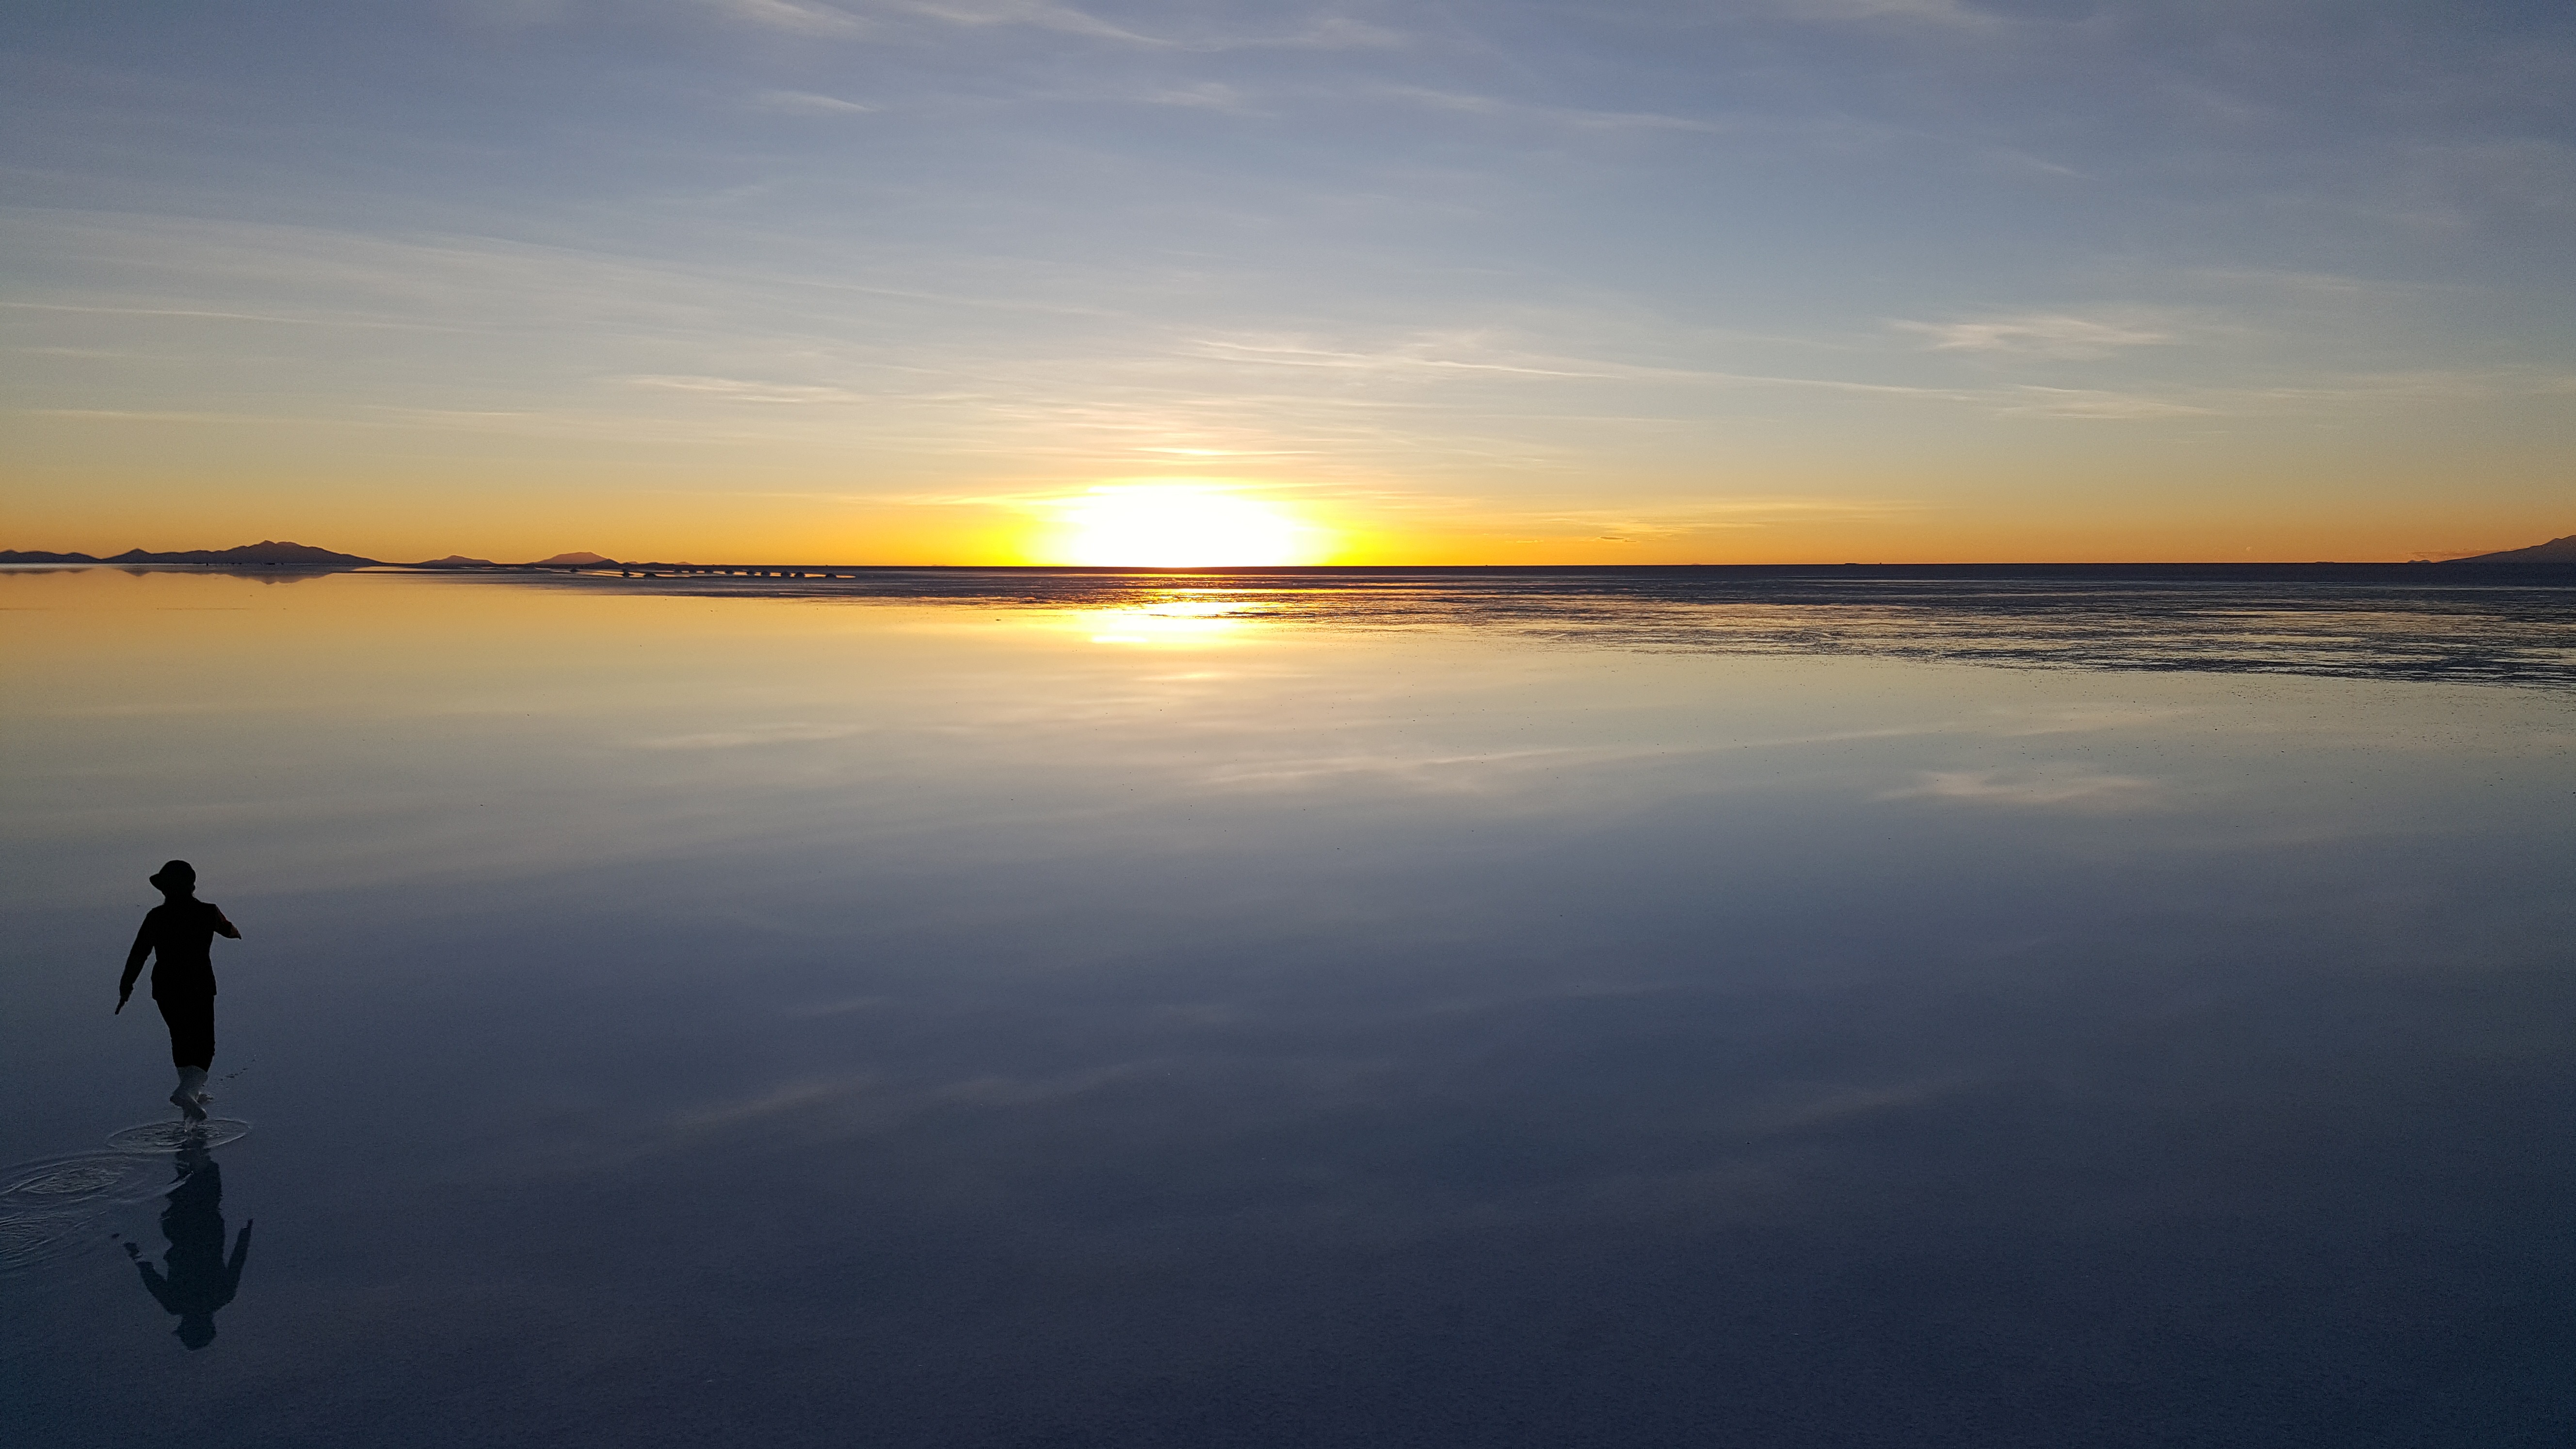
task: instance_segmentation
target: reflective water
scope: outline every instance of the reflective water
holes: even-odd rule
[[[171,1113],[158,1021],[111,1015],[116,971],[160,860],[188,857],[246,939],[218,943],[220,1111],[257,1127],[161,1174],[78,1241],[0,1276],[0,1438],[28,1444],[191,1444],[1568,1445],[2550,1444],[2576,1433],[2576,1049],[2574,589],[2545,579],[2440,587],[2366,579],[1795,580],[1732,596],[1705,584],[980,576],[524,583],[361,574],[281,581],[89,570],[0,575],[8,664],[0,1163],[55,1163]],[[221,1310],[191,1352],[143,1265]]]

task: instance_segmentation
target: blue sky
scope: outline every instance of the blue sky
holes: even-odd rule
[[[481,0],[461,4],[15,5],[0,34],[11,547],[205,546],[282,535],[388,555],[592,547],[626,556],[747,548],[912,559],[995,557],[1055,499],[1137,480],[1198,480],[1314,512],[1382,556],[1455,560],[1986,557],[2391,557],[2509,547],[2576,529],[2576,8],[2560,4],[1977,4],[1962,0],[1303,6]]]

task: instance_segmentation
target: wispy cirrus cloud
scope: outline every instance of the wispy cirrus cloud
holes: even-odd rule
[[[1998,394],[1995,411],[2004,416],[2022,415],[2080,419],[2138,420],[2212,415],[2222,408],[2144,394],[2095,389],[2079,389],[2022,384]]]
[[[815,37],[856,37],[871,29],[869,22],[838,7],[809,0],[701,0],[707,7],[728,17],[764,28]]]
[[[736,21],[771,30],[814,37],[849,38],[890,32],[911,21],[967,30],[1031,29],[1154,51],[1185,53],[1267,50],[1345,50],[1394,48],[1405,42],[1402,33],[1351,16],[1325,14],[1279,30],[1251,31],[1188,25],[1168,33],[1153,33],[1114,22],[1089,10],[1055,0],[875,0],[871,3],[827,3],[823,0],[699,0],[711,10]]]
[[[1224,24],[1186,24],[1156,34],[1112,22],[1090,11],[1055,0],[879,0],[879,10],[971,29],[1023,27],[1177,53],[1212,53],[1233,51],[1390,49],[1406,43],[1400,32],[1346,15],[1320,14],[1280,30],[1241,30]]]
[[[1550,365],[1509,351],[1483,335],[1469,332],[1419,334],[1373,348],[1326,345],[1315,340],[1294,336],[1203,338],[1187,344],[1188,350],[1210,360],[1291,368],[1370,373],[1409,372],[1478,372],[1548,378],[1598,377],[1612,375],[1583,364]]]
[[[631,386],[696,394],[724,400],[753,403],[800,405],[822,403],[854,403],[866,400],[866,395],[841,387],[710,376],[645,375],[626,379]]]
[[[1728,128],[1719,123],[1699,118],[1648,112],[1609,111],[1540,104],[1475,93],[1465,93],[1418,86],[1392,85],[1378,88],[1377,94],[1432,110],[1467,115],[1520,119],[1584,130],[1658,130],[1714,133]]]
[[[1221,82],[1203,81],[1184,85],[1137,92],[1128,97],[1133,103],[1214,110],[1240,114],[1252,114],[1253,110],[1243,89]]]
[[[1952,0],[1775,0],[1772,4],[1756,7],[1798,19],[1829,22],[1887,20],[1913,21],[1945,26],[1980,27],[2001,24],[2001,17]]]
[[[754,103],[762,109],[791,114],[818,115],[842,115],[874,113],[883,110],[882,106],[816,93],[786,90],[768,90],[757,94]]]
[[[2066,313],[2021,313],[2002,317],[1935,323],[1901,319],[1891,324],[1897,330],[1924,338],[1928,350],[2075,360],[2107,357],[2125,349],[2172,344],[2180,340],[2172,330],[2133,320],[2117,320]]]
[[[456,331],[454,327],[422,322],[343,316],[305,316],[183,308],[45,303],[10,301],[0,303],[0,308],[97,316],[218,322],[241,322],[295,326],[369,328],[410,331]]]
[[[1326,15],[1300,28],[1274,37],[1236,41],[1231,48],[1341,50],[1391,49],[1407,44],[1407,37],[1400,31],[1342,15]]]
[[[869,733],[872,727],[865,724],[801,722],[784,722],[689,734],[654,737],[635,741],[633,747],[651,750],[725,750],[774,745],[832,741]]]
[[[2245,410],[2259,401],[2249,394],[2174,397],[2141,392],[2028,384],[1964,387],[1843,377],[1756,373],[1638,364],[1603,358],[1554,355],[1513,347],[1507,339],[1484,332],[1421,333],[1368,348],[1299,337],[1199,338],[1189,350],[1222,362],[1437,380],[1521,380],[1531,383],[1592,381],[1735,390],[1773,389],[1844,394],[1852,397],[1965,405],[2002,417],[2133,420],[2186,417]]]
[[[1165,46],[1172,42],[1122,27],[1075,7],[1050,0],[903,0],[888,8],[961,26],[976,27],[1024,26],[1066,34],[1150,46]]]
[[[1566,510],[1524,515],[1525,522],[1613,541],[1668,538],[1704,533],[1767,528],[1789,523],[1883,521],[1921,512],[1926,505],[1909,499],[1766,495],[1741,495],[1664,501],[1652,505],[1620,509]]]

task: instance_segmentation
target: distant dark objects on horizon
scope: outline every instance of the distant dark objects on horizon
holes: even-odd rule
[[[384,566],[385,561],[295,543],[264,540],[258,543],[226,549],[151,552],[138,548],[104,558],[76,552],[0,550],[0,565],[87,563],[119,565],[180,564],[338,569]],[[571,551],[524,563],[506,563],[458,554],[394,566],[420,569],[621,567],[637,569],[714,571],[736,569],[853,568],[867,566],[778,563],[723,565],[623,561],[586,551]],[[2576,533],[2531,546],[2445,560],[2417,560],[2444,565],[2576,563]],[[2274,568],[2278,562],[2251,566]]]

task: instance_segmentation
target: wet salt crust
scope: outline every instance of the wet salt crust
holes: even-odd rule
[[[1194,606],[1229,615],[1370,628],[1502,628],[1527,639],[1636,650],[1869,657],[2024,667],[2279,674],[2511,684],[2576,691],[2576,566],[2320,565],[2106,565],[1578,568],[1321,568],[1159,572],[1041,569],[853,569],[796,578],[669,574],[647,579],[584,575],[538,580],[539,586],[718,598],[901,599],[968,607],[1044,607],[1149,611]]]
[[[0,1161],[43,1161],[167,1109],[159,1023],[108,1014],[114,968],[162,859],[183,855],[246,935],[219,951],[224,1102],[260,1129],[118,1223],[139,1254],[79,1253],[9,1277],[0,1300],[0,1443],[57,1446],[801,1446],[1984,1449],[2576,1444],[2576,1032],[2576,695],[2560,685],[2576,594],[2539,583],[2100,580],[1967,580],[1968,605],[1825,579],[1764,600],[1617,598],[1592,583],[1359,586],[1123,577],[823,581],[873,595],[768,598],[653,580],[516,584],[361,574],[282,582],[102,570],[0,582],[0,739],[0,876],[10,1008],[0,1019]],[[173,1303],[221,1330],[196,1351],[174,1336]]]

